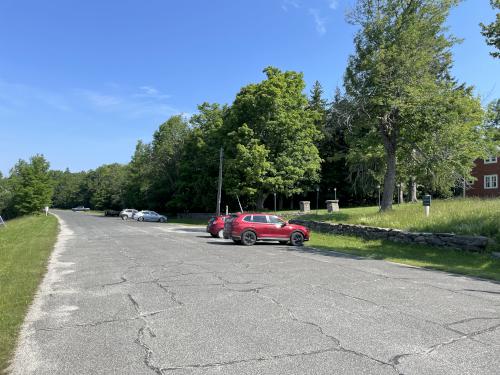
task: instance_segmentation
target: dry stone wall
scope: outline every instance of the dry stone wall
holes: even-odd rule
[[[411,232],[395,229],[384,228],[359,225],[330,223],[324,222],[293,219],[290,223],[303,225],[315,231],[327,233],[358,236],[368,239],[381,239],[395,242],[413,244],[421,244],[474,252],[483,252],[486,248],[490,240],[488,237],[480,236],[472,236],[458,235],[447,233],[433,233]]]

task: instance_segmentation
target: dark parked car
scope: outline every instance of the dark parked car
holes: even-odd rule
[[[120,212],[121,211],[111,210],[105,210],[104,213],[105,217],[106,216],[116,217],[119,216]]]
[[[87,208],[83,206],[79,206],[72,208],[73,213],[74,212],[83,211],[89,211],[90,209],[91,208]]]
[[[215,216],[211,218],[210,219],[207,226],[207,232],[211,234],[212,237],[217,238],[223,238],[224,224],[226,220],[226,219],[232,217],[229,215],[223,215],[221,216]]]
[[[300,225],[290,224],[286,221],[276,215],[260,213],[248,213],[239,215],[226,221],[224,232],[225,236],[229,237],[236,243],[241,243],[248,246],[254,244],[258,241],[278,241],[283,244],[290,243],[295,246],[301,246],[304,241],[308,241],[310,237],[310,232],[308,228]]]

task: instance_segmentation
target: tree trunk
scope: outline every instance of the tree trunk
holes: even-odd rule
[[[266,199],[268,195],[267,193],[259,192],[257,196],[256,205],[257,210],[263,210],[264,208],[264,204]]]
[[[397,109],[393,109],[382,118],[380,119],[379,128],[384,147],[386,159],[386,170],[384,178],[384,182],[382,198],[380,210],[383,211],[387,211],[392,209],[395,185],[396,173],[396,155],[398,135],[398,129],[395,123],[398,113]]]
[[[291,196],[290,199],[290,210],[293,210],[293,196]]]
[[[400,186],[399,193],[399,203],[404,203],[404,184],[401,183],[399,186]]]
[[[395,152],[389,151],[391,150],[386,150],[387,154],[386,157],[387,167],[386,172],[384,178],[384,182],[381,206],[380,211],[387,211],[392,209],[393,200],[395,183],[396,171],[396,157]]]
[[[278,210],[281,210],[279,211],[283,210],[283,196],[280,194],[278,202]]]
[[[411,197],[410,201],[414,203],[417,202],[417,185],[415,177],[411,177],[411,183],[410,181],[411,186],[410,191],[411,189]]]

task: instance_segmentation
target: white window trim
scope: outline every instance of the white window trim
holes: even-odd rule
[[[497,157],[495,156],[491,156],[485,159],[484,160],[484,164],[493,164],[497,163]]]
[[[484,178],[484,189],[498,189],[498,175],[496,174],[492,175],[485,175]],[[492,181],[491,177],[494,177],[493,181],[495,182],[495,186],[491,186],[487,187],[487,178],[490,178],[490,185]]]

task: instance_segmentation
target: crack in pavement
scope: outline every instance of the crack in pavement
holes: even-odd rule
[[[429,323],[450,331],[457,334],[461,335],[465,334],[464,332],[448,327],[452,324],[443,324],[417,316],[415,316],[404,311],[397,309],[391,309],[390,307],[376,303],[377,302],[373,301],[346,293],[324,287],[323,285],[307,284],[314,288],[316,288],[331,292],[342,296],[348,298],[365,302],[372,305],[390,312],[396,312],[423,322]]]
[[[161,368],[161,374],[172,371],[187,369],[195,369],[204,368],[219,367],[255,362],[259,362],[279,359],[284,358],[288,358],[302,356],[307,356],[314,355],[336,351],[336,348],[327,348],[318,350],[296,353],[285,353],[281,354],[258,357],[245,359],[237,359],[228,361],[199,364],[190,364],[181,366],[177,366]]]
[[[154,353],[150,347],[144,342],[144,331],[147,331],[152,338],[156,337],[156,335],[150,327],[146,317],[141,317],[144,323],[143,327],[139,328],[137,336],[135,342],[145,350],[145,355],[143,361],[146,366],[151,370],[155,372],[156,374],[161,375],[163,374],[160,367],[156,366],[151,363],[151,358]],[[141,315],[140,304],[133,298],[131,294],[127,294],[128,297],[138,314]]]
[[[430,347],[415,353],[407,353],[399,354],[391,358],[389,362],[395,365],[401,364],[401,360],[410,357],[414,356],[427,355],[432,353],[443,347],[450,345],[462,340],[471,339],[476,336],[486,333],[492,332],[500,327],[500,322],[499,324],[480,330],[467,334],[465,334],[457,338],[453,338],[447,341],[442,342],[431,346]]]
[[[70,325],[56,327],[34,328],[35,333],[39,331],[45,331],[49,332],[56,331],[60,331],[68,329],[75,329],[89,327],[94,327],[106,324],[120,322],[125,322],[134,321],[140,319],[157,315],[166,312],[170,311],[170,309],[166,309],[160,310],[150,312],[142,313],[136,316],[128,318],[115,318],[98,321],[81,323]]]
[[[275,304],[288,313],[291,319],[299,323],[311,326],[315,328],[322,335],[326,337],[332,341],[337,347],[330,351],[335,351],[349,353],[368,359],[382,365],[390,367],[391,369],[399,375],[400,374],[396,367],[391,363],[382,361],[367,354],[351,349],[345,348],[341,343],[339,339],[333,336],[326,333],[323,328],[319,324],[312,322],[300,319],[295,315],[291,309],[285,306],[280,302],[274,298],[263,294],[258,291],[254,292],[259,296],[270,301]]]
[[[174,292],[168,289],[168,287],[160,283],[162,282],[159,281],[154,282],[164,291],[168,294],[171,300],[175,303],[180,306],[184,306],[184,303],[177,299],[176,296],[177,294]]]

